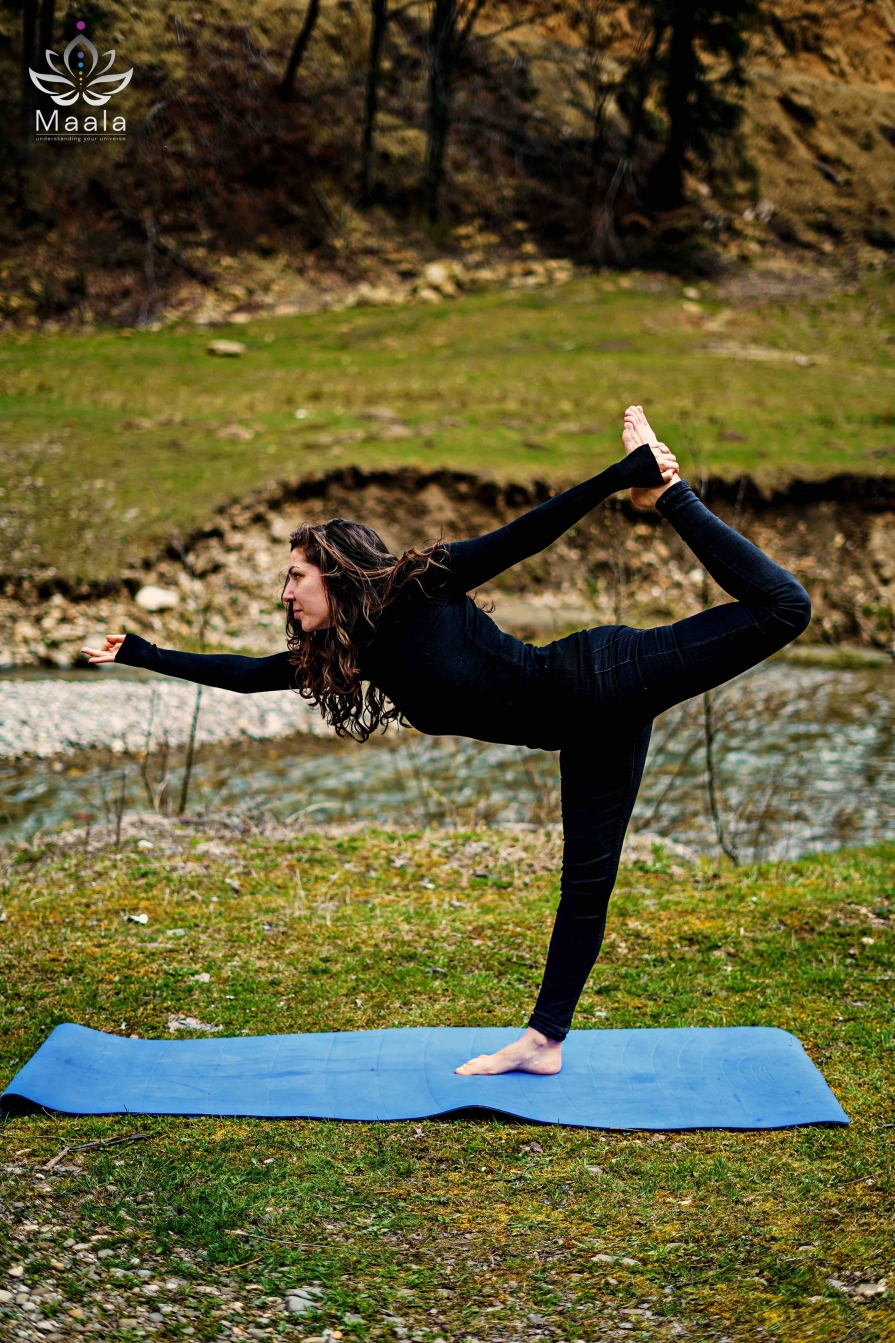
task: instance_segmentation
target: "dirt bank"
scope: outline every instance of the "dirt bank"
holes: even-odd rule
[[[282,616],[277,603],[290,530],[303,518],[354,517],[377,527],[393,550],[435,539],[473,535],[502,524],[553,493],[548,483],[519,487],[464,473],[396,471],[366,474],[354,469],[327,473],[274,493],[233,503],[185,541],[183,551],[151,555],[102,589],[75,587],[59,575],[44,588],[9,583],[0,602],[0,665],[72,665],[82,641],[106,629],[133,629],[164,644],[264,652],[282,645]],[[732,482],[710,479],[702,487],[709,505],[797,575],[811,593],[815,614],[807,641],[826,645],[855,644],[889,651],[895,641],[895,477],[842,476],[822,481],[792,483],[785,491],[765,496],[748,477]],[[514,568],[481,593],[493,600],[497,622],[523,637],[542,641],[590,623],[656,624],[692,613],[721,597],[672,530],[656,513],[639,513],[619,499],[602,505],[547,551]],[[145,611],[135,598],[147,585],[163,589],[171,606]]]

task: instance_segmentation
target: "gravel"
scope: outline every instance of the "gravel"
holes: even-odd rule
[[[0,690],[0,758],[33,756],[45,758],[100,747],[118,753],[143,751],[151,723],[151,744],[157,747],[165,738],[172,747],[183,745],[189,737],[196,696],[196,686],[171,680],[145,681],[101,681],[95,683],[58,679],[3,680]],[[331,734],[318,712],[293,692],[276,692],[247,695],[206,687],[202,693],[196,741],[198,745],[224,743],[246,738],[263,739],[287,737],[295,733]]]

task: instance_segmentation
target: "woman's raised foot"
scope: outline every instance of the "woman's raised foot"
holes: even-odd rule
[[[624,423],[622,437],[623,444],[626,454],[633,452],[636,448],[645,444],[654,447],[658,445],[658,440],[643,411],[642,405],[631,405],[624,411]]]
[[[522,1038],[491,1055],[480,1055],[455,1069],[456,1073],[464,1076],[481,1075],[497,1075],[512,1071],[521,1071],[541,1075],[551,1075],[559,1072],[562,1065],[562,1042],[553,1040],[529,1026]]]

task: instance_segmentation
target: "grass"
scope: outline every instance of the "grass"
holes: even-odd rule
[[[760,1132],[612,1133],[533,1126],[482,1116],[389,1125],[165,1119],[28,1117],[6,1123],[0,1199],[11,1228],[0,1265],[21,1265],[25,1282],[51,1289],[43,1313],[95,1323],[105,1338],[135,1338],[139,1304],[171,1300],[164,1337],[262,1336],[443,1339],[595,1339],[634,1331],[642,1338],[880,1340],[894,1337],[890,1296],[854,1292],[892,1274],[892,1090],[895,1041],[890,1003],[895,847],[745,869],[681,871],[662,857],[622,870],[606,946],[576,1022],[584,1026],[772,1024],[797,1032],[853,1118],[851,1127]],[[0,1071],[6,1081],[56,1024],[68,1020],[119,1033],[165,1034],[168,1015],[188,1013],[234,1034],[421,1024],[521,1024],[534,997],[557,891],[557,839],[545,834],[410,832],[207,841],[193,829],[173,827],[153,850],[9,849],[4,857]],[[315,1283],[324,1290],[321,1311],[296,1323],[276,1312],[285,1287]],[[41,1168],[64,1147],[139,1129],[150,1141],[71,1154],[48,1173]],[[144,1296],[137,1271],[169,1286]],[[147,926],[124,923],[124,912],[146,912]]]
[[[696,305],[675,281],[646,276],[618,279],[595,276],[551,290],[478,295],[439,305],[329,312],[298,318],[262,318],[246,326],[214,331],[182,325],[151,331],[7,334],[0,341],[0,521],[3,525],[0,568],[98,580],[114,576],[176,532],[188,532],[227,500],[338,467],[455,469],[504,478],[581,479],[616,457],[621,410],[632,400],[643,401],[689,473],[752,474],[768,483],[848,471],[875,474],[891,471],[895,456],[895,348],[890,339],[894,306],[892,282],[883,276],[827,298],[750,308],[730,306],[708,285]],[[382,425],[360,417],[363,409],[385,405],[407,419],[409,437],[384,439]],[[208,341],[219,335],[240,338],[248,348],[240,359],[208,358]],[[816,361],[799,367],[793,352]]]

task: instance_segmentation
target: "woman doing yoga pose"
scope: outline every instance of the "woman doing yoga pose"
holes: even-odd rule
[[[244,693],[294,688],[317,705],[337,731],[365,741],[372,731],[401,717],[423,733],[456,735],[559,752],[564,846],[561,895],[537,1002],[521,1039],[494,1054],[474,1058],[456,1070],[463,1074],[492,1074],[515,1070],[544,1074],[560,1071],[562,1040],[599,951],[623,841],[641,780],[653,718],[670,707],[725,682],[779,650],[807,628],[810,600],[797,580],[710,512],[678,474],[676,459],[652,432],[640,406],[625,411],[623,460],[487,535],[392,556],[377,533],[361,524],[338,519],[300,527],[291,537],[291,561],[284,593],[289,651],[259,659],[230,655],[204,656],[160,649],[134,634],[107,636],[103,650],[85,650],[93,664],[114,661]],[[656,507],[732,601],[669,625],[644,630],[608,625],[581,631],[539,648],[503,633],[467,594],[511,566],[547,547],[606,497],[628,487],[635,507]]]

